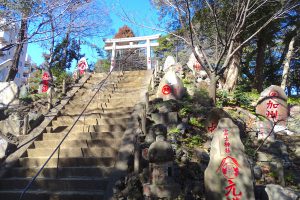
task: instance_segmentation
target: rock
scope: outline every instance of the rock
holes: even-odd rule
[[[188,126],[186,123],[179,123],[176,128],[180,131],[181,134],[184,134]]]
[[[17,143],[16,143],[13,141],[12,141],[4,135],[2,134],[0,134],[0,160],[4,158],[8,155],[14,152],[17,148]]]
[[[213,200],[219,200],[234,199],[232,198],[255,200],[254,196],[253,179],[249,163],[246,154],[244,153],[245,149],[243,144],[241,141],[239,128],[233,123],[231,119],[227,118],[220,119],[218,124],[217,129],[214,133],[213,138],[211,143],[210,160],[208,166],[205,171],[204,175],[204,179],[206,195],[206,199]]]
[[[293,118],[297,117],[298,116],[299,118],[300,114],[300,105],[294,105],[290,107],[289,110],[289,116]]]
[[[223,118],[230,117],[225,111],[219,108],[213,108],[209,113],[205,122],[205,128],[210,135],[213,134],[217,127],[219,120],[219,119]]]
[[[261,94],[256,107],[256,113],[260,115],[264,116],[275,122],[279,122],[283,124],[286,121],[288,114],[287,97],[282,89],[278,86],[272,85],[264,90]]]
[[[28,89],[26,85],[22,85],[20,89],[19,99],[20,98],[26,98],[28,95]]]
[[[30,112],[29,114],[28,112],[29,118],[29,127],[31,130],[35,128],[36,127],[41,124],[44,119],[45,118],[43,114],[35,112]]]
[[[267,118],[262,118],[264,119],[257,119],[256,123],[256,127],[258,134],[258,140],[263,140],[267,137],[268,137],[267,141],[274,141],[275,138],[273,130],[272,131],[274,124],[273,126],[273,122]]]
[[[17,84],[12,81],[10,82],[0,82],[0,108],[3,108],[15,106],[19,105],[19,99],[18,101],[19,94],[19,90]]]
[[[156,93],[157,98],[163,98],[164,102],[165,100],[174,99],[181,99],[184,95],[186,91],[186,89],[185,89],[181,79],[178,77],[174,71],[168,71],[164,76],[161,81],[158,87],[157,94]]]
[[[290,135],[291,135],[291,132],[293,132],[299,134],[300,134],[300,128],[299,130],[300,124],[300,106],[292,106],[290,109],[290,115],[287,120],[287,127],[289,131],[292,131],[290,132],[287,133]]]
[[[10,133],[16,136],[19,136],[21,132],[22,123],[21,122],[20,115],[19,117],[18,113],[12,113],[7,119],[0,121],[0,128],[1,132],[5,135],[7,135],[7,133]]]
[[[267,184],[265,190],[268,196],[268,200],[296,200],[300,197],[295,192],[290,189],[286,188],[281,187],[283,186],[272,184]]]
[[[165,61],[163,68],[163,71],[167,71],[170,66],[175,64],[176,63],[174,57],[172,56],[168,56]]]
[[[171,112],[167,113],[151,113],[151,118],[154,122],[156,124],[163,124],[167,126],[174,124],[177,124],[178,122],[178,116],[177,112]]]
[[[200,163],[208,163],[210,159],[210,157],[208,153],[208,152],[201,148],[195,148],[194,151],[194,153],[197,157]]]
[[[262,177],[262,171],[260,166],[257,165],[253,167],[253,173],[254,177],[256,180],[260,180]]]
[[[152,126],[152,131],[153,129],[154,134],[156,137],[160,135],[164,136],[166,139],[167,133],[167,127],[165,125],[161,124],[156,124]]]

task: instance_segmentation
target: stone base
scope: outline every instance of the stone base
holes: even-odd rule
[[[144,196],[148,197],[159,198],[175,199],[180,193],[180,187],[178,184],[174,183],[173,184],[165,185],[156,185],[144,184],[143,187],[143,192]]]

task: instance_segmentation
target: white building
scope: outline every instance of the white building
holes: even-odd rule
[[[1,48],[9,44],[15,44],[19,29],[18,25],[12,24],[0,30],[0,48]],[[20,86],[25,83],[26,83],[28,74],[29,67],[28,69],[25,67],[26,63],[26,58],[28,58],[27,53],[27,43],[23,45],[23,47],[22,52],[20,57],[18,69],[18,72],[14,80],[15,83],[19,86]],[[0,51],[0,81],[4,81],[5,78],[8,72],[8,70],[11,66],[12,65],[12,61],[16,47],[14,47],[6,51]],[[3,25],[3,21],[2,19],[2,23]]]

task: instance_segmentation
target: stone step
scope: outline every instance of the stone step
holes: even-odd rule
[[[22,200],[104,200],[104,192],[102,191],[62,191],[54,192],[46,190],[29,190],[26,194]],[[14,200],[19,199],[20,195],[22,192],[22,190],[0,190],[0,199],[7,200]]]
[[[69,191],[92,190],[103,190],[105,189],[107,184],[108,184],[108,178],[90,177],[79,177],[75,178],[37,178],[33,183],[30,188],[31,190],[40,189],[38,190],[59,191]],[[12,177],[14,178],[1,178],[0,181],[0,188],[3,190],[10,190],[14,189],[20,190],[25,188],[29,182],[30,182],[31,178],[18,178]]]
[[[65,140],[61,146],[61,148],[76,148],[74,147],[83,148],[102,147],[110,147],[114,148],[117,147],[121,139],[122,138],[118,139],[105,139],[85,140]],[[34,147],[37,148],[53,148],[57,147],[57,146],[61,140],[45,140],[41,141],[34,141]]]
[[[87,157],[113,157],[117,154],[117,150],[109,147],[104,147],[84,148],[78,148],[74,147],[76,148],[62,148],[53,155],[54,158],[64,158],[69,157],[67,158]],[[48,158],[53,151],[55,149],[51,148],[37,148],[35,149],[27,149],[27,156],[30,157],[40,157],[38,158],[44,157]]]
[[[81,167],[98,166],[111,167],[115,164],[115,159],[111,157],[106,157],[96,158],[91,157],[87,158],[51,158],[47,164],[46,167]],[[48,158],[30,158],[26,157],[24,158],[20,158],[19,161],[19,166],[28,168],[31,167],[40,167],[45,163]]]
[[[68,112],[70,114],[77,113],[77,112],[81,113],[83,110],[85,106],[85,104],[81,105],[76,106],[78,107],[64,107],[66,108],[62,109],[62,113],[64,113]],[[132,107],[130,106],[131,107],[126,107],[110,108],[106,108],[105,111],[106,113],[119,112],[130,112],[132,111]],[[94,108],[92,108],[88,107],[84,113],[85,114],[93,112],[97,113],[96,112],[100,109]],[[103,108],[105,108],[104,106],[103,104]]]
[[[79,132],[75,133],[69,134],[66,140],[88,140],[105,139],[111,139],[118,138],[116,139],[122,138],[124,132]],[[62,132],[60,133],[44,133],[42,137],[43,137],[43,141],[48,140],[60,140],[64,137],[67,132]]]
[[[56,178],[57,177],[63,178],[70,177],[101,177],[106,176],[111,172],[113,168],[97,166],[97,167],[90,166],[88,167],[63,167],[57,168],[55,167],[51,168],[47,167],[43,169],[39,176],[40,177]],[[32,177],[36,175],[40,168],[38,167],[32,167],[28,168],[20,167],[12,167],[14,168],[7,169],[6,173],[4,174],[3,178],[8,177]]]
[[[84,116],[80,117],[76,124],[79,125],[112,125],[119,124],[126,125],[126,122],[127,124],[129,118],[100,118],[100,116],[96,118],[88,115],[89,116]],[[78,117],[79,116],[74,117],[70,116],[62,116],[58,118],[56,119],[58,120],[53,120],[52,123],[53,127],[62,126],[69,124],[72,125]]]
[[[87,110],[94,110],[101,108],[101,104],[103,108],[107,108],[114,109],[128,107],[132,107],[134,106],[136,102],[131,102],[133,101],[128,99],[128,102],[126,99],[122,101],[124,102],[113,102],[113,101],[109,103],[99,101],[95,101],[90,103]],[[65,108],[65,110],[77,109],[79,105],[76,103],[69,103]]]
[[[120,132],[125,131],[127,122],[122,124],[118,124],[112,125],[108,124],[104,125],[77,125],[77,124],[71,129],[70,133],[85,132]],[[65,126],[52,126],[52,133],[66,132],[70,130],[71,127],[67,125]]]

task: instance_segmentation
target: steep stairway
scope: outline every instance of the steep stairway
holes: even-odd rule
[[[74,123],[89,101],[94,94],[99,86],[99,82],[105,78],[105,74],[94,74],[76,94],[72,100],[65,106],[60,115],[56,118],[39,139],[35,141],[21,158],[19,158],[17,165],[7,170],[3,177],[0,178],[0,199],[7,200],[18,199],[23,190],[68,132],[70,133],[26,193],[22,199],[39,200],[96,200],[104,199],[105,191],[109,181],[109,176],[115,164],[119,146],[122,141],[122,137],[134,105],[142,100],[141,88],[145,88],[144,79],[147,71],[132,71],[130,72],[124,72],[124,77],[120,77],[116,71],[114,73],[87,108],[81,117]]]

